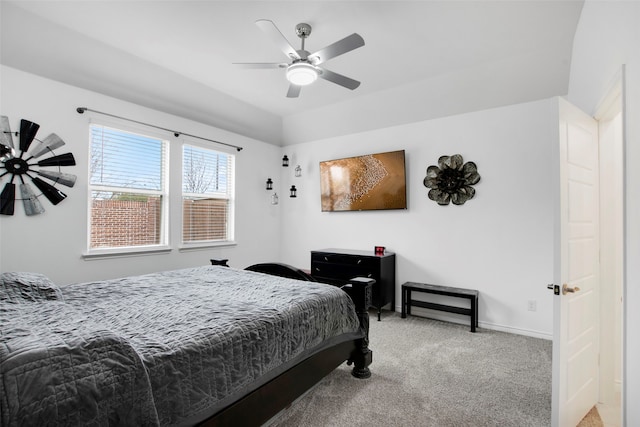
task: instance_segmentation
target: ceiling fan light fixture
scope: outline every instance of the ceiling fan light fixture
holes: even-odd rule
[[[311,64],[304,62],[299,62],[291,65],[287,68],[286,76],[288,81],[292,84],[300,86],[304,86],[308,85],[312,83],[316,80],[318,76],[318,72],[316,68]]]

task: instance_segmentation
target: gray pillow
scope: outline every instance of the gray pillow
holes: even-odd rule
[[[40,273],[26,272],[7,272],[0,274],[0,300],[17,302],[30,301],[63,300],[62,292],[49,278]]]

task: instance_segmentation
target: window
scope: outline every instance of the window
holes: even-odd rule
[[[146,247],[166,244],[167,165],[168,142],[160,139],[127,132],[98,125],[90,125],[90,190],[91,196],[89,249],[102,249],[132,247]]]
[[[232,214],[233,198],[233,169],[235,157],[229,154],[190,145],[183,145],[182,192],[183,216],[182,229],[182,237],[183,243],[213,242],[228,241],[233,240]]]

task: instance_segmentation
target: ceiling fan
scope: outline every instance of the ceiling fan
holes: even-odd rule
[[[296,35],[301,39],[301,49],[295,50],[271,20],[260,19],[256,21],[256,25],[268,36],[272,39],[292,62],[288,63],[234,63],[247,68],[264,69],[285,68],[287,80],[291,82],[286,97],[294,98],[299,96],[301,87],[313,83],[319,77],[354,91],[359,86],[360,82],[340,74],[318,66],[331,59],[365,45],[363,38],[356,32],[312,54],[305,50],[305,39],[310,35],[312,27],[304,22],[295,26]]]

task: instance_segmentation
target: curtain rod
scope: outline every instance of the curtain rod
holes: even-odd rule
[[[183,132],[177,131],[162,127],[123,117],[83,107],[77,107],[76,110],[79,114],[83,114],[86,111],[88,111],[112,117],[143,125],[155,128],[169,132],[173,133],[176,138],[181,135],[185,135],[191,137],[226,146],[235,148],[237,151],[241,151],[243,147],[238,146],[214,140],[190,134]]]

